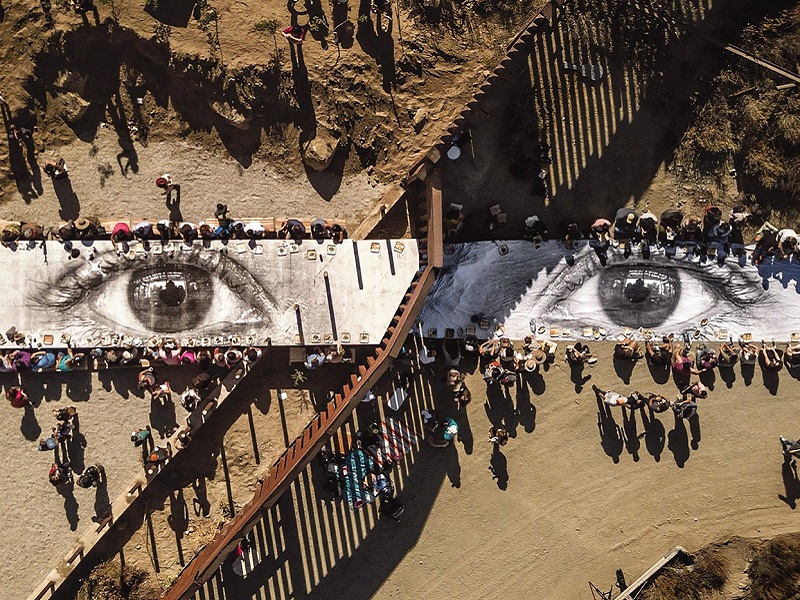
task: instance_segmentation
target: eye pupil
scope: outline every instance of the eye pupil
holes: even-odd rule
[[[159,299],[167,306],[174,307],[178,306],[186,299],[186,289],[182,286],[177,285],[171,280],[166,282],[165,287],[158,292]]]
[[[598,292],[602,307],[607,316],[618,325],[638,327],[655,327],[661,325],[671,316],[678,304],[680,298],[681,288],[679,277],[667,269],[656,266],[633,266],[622,265],[609,267],[601,273],[598,286]]]
[[[148,267],[137,270],[131,276],[128,293],[130,307],[133,314],[147,330],[163,333],[169,333],[191,329],[204,319],[209,310],[213,291],[211,274],[202,269],[189,265],[179,265],[173,264]]]
[[[632,283],[628,283],[625,287],[624,293],[629,302],[638,303],[645,301],[650,295],[650,291],[643,278],[638,278]]]

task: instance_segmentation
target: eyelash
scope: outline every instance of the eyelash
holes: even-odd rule
[[[707,269],[698,268],[696,264],[684,261],[676,262],[671,261],[666,264],[674,266],[678,271],[688,271],[717,294],[721,294],[724,300],[740,308],[751,306],[762,300],[764,295],[762,288],[749,281],[744,274],[725,266],[716,267],[727,270],[725,274],[716,275]],[[580,257],[576,256],[576,263],[572,267],[564,266],[562,270],[555,275],[555,280],[548,284],[548,288],[553,295],[548,302],[549,306],[554,306],[570,297],[573,292],[581,287],[590,279],[599,273],[601,269],[623,265],[632,266],[643,266],[653,263],[643,262],[630,262],[622,259],[609,261],[606,267],[599,266],[599,261],[593,253],[588,253]],[[731,289],[742,289],[746,286],[750,286],[757,297],[748,296],[744,297],[738,294],[731,293]],[[567,275],[570,280],[563,282],[558,280]],[[659,261],[654,264],[665,264]],[[732,283],[731,279],[739,280]]]
[[[57,283],[47,288],[39,299],[46,308],[69,309],[85,300],[89,294],[97,289],[118,273],[128,271],[133,271],[140,266],[137,262],[122,258],[113,251],[97,256],[103,263],[99,274],[87,264],[77,265],[61,275]],[[243,267],[231,259],[215,252],[211,260],[202,260],[203,256],[197,250],[187,254],[168,257],[160,257],[154,266],[165,263],[195,265],[213,274],[235,293],[246,298],[260,314],[269,314],[269,307],[275,304],[271,297]]]

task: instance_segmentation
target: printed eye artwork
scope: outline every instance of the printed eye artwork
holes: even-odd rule
[[[474,323],[478,337],[491,336],[491,329],[482,329],[476,325],[493,319],[503,324],[506,335],[519,339],[532,333],[541,334],[549,328],[560,328],[575,337],[586,327],[602,328],[615,335],[627,329],[655,329],[663,333],[694,332],[700,322],[708,319],[709,329],[703,334],[713,338],[717,329],[734,335],[745,332],[770,338],[788,338],[792,327],[799,327],[795,316],[800,313],[800,284],[792,286],[791,281],[800,281],[800,269],[792,265],[781,266],[781,285],[763,286],[764,276],[752,265],[743,266],[734,261],[703,260],[681,255],[670,258],[655,250],[646,260],[636,253],[626,259],[621,253],[612,252],[604,267],[595,252],[587,246],[574,250],[571,267],[564,258],[569,252],[558,242],[551,241],[535,246],[527,242],[505,242],[508,252],[501,254],[492,242],[478,242],[451,247],[443,268],[420,316],[426,330],[441,335],[448,329],[464,330]]]
[[[99,254],[92,260],[71,265],[58,275],[54,283],[47,285],[40,296],[33,299],[46,309],[57,309],[61,318],[72,323],[78,322],[98,339],[109,334],[120,333],[142,337],[154,332],[167,334],[189,331],[204,335],[228,335],[253,324],[268,326],[274,303],[272,297],[244,267],[220,252],[203,252],[198,248],[190,252],[148,257],[146,261],[130,260],[111,251]]]
[[[598,324],[604,317],[619,326],[666,329],[676,331],[689,327],[704,318],[745,311],[766,298],[756,273],[748,273],[736,265],[709,263],[699,263],[683,259],[668,259],[658,256],[639,262],[635,259],[612,258],[604,268],[591,254],[586,254],[574,269],[564,269],[548,286],[549,301],[543,307],[546,311],[573,319],[584,325]]]

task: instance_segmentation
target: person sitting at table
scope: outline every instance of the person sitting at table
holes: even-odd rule
[[[669,367],[672,361],[672,355],[673,351],[672,344],[673,335],[663,336],[660,342],[652,342],[646,339],[645,346],[646,357],[649,363],[655,366]]]
[[[292,239],[296,244],[300,244],[306,232],[305,225],[300,221],[296,219],[288,219],[278,233],[278,239]]]
[[[215,229],[209,224],[202,221],[198,223],[198,233],[201,239],[206,240],[212,240],[218,237]]]
[[[32,354],[26,350],[15,350],[10,354],[10,359],[15,371],[19,373],[30,369]]]
[[[590,229],[590,237],[595,241],[597,246],[604,248],[609,245],[611,237],[611,222],[604,218],[599,218],[595,220]]]
[[[754,344],[741,341],[739,342],[741,349],[740,358],[742,365],[754,365],[757,361],[759,353],[759,348]]]
[[[769,223],[765,221],[756,234],[754,239],[755,245],[752,255],[752,263],[757,266],[761,264],[765,258],[775,255],[779,251],[778,248],[777,236],[778,230]]]
[[[784,361],[788,369],[794,369],[800,366],[800,344],[793,344],[789,343],[786,347],[784,354]]]
[[[157,357],[167,365],[173,366],[181,364],[181,358],[182,348],[176,340],[169,339],[160,341],[158,347],[158,352]]]
[[[264,237],[265,233],[265,229],[263,225],[260,221],[249,221],[244,227],[244,232],[247,238],[252,239],[260,239]]]
[[[720,347],[718,362],[719,367],[728,368],[733,367],[738,362],[741,351],[741,348],[732,344],[733,343],[723,342]]]
[[[501,347],[498,358],[503,369],[507,371],[517,371],[519,366],[518,360],[514,351],[513,345],[509,343],[508,345]]]
[[[479,347],[479,352],[480,356],[492,359],[496,358],[498,356],[500,348],[500,341],[496,338],[492,338],[482,343]]]
[[[618,241],[623,241],[632,240],[636,236],[638,225],[638,216],[635,210],[623,207],[618,210],[615,216],[614,227],[614,238]]]
[[[198,238],[198,229],[196,225],[190,222],[183,222],[180,226],[179,233],[185,244],[191,245],[194,240]]]
[[[243,353],[243,359],[247,364],[252,365],[260,359],[262,355],[262,351],[260,347],[251,346],[246,349]],[[331,360],[330,356],[325,358],[331,362],[340,362],[342,361]],[[337,345],[337,350],[341,349],[341,345]]]
[[[231,369],[241,361],[243,356],[242,352],[238,348],[230,347],[225,353],[225,363],[228,368]]]
[[[143,241],[147,240],[151,238],[153,234],[153,228],[152,223],[147,221],[143,221],[138,223],[133,226],[132,231],[133,236]]]
[[[334,244],[341,244],[347,237],[347,232],[343,226],[338,223],[334,223],[330,228],[330,233],[331,239]]]
[[[679,237],[681,242],[693,244],[701,243],[703,239],[703,234],[701,226],[702,222],[698,217],[692,216],[686,216],[682,222],[680,228],[680,233]]]
[[[697,353],[696,360],[696,364],[697,368],[700,373],[710,371],[718,366],[718,359],[714,350],[706,346],[700,346]]]
[[[792,228],[784,228],[777,232],[776,237],[778,253],[778,257],[782,259],[790,259],[798,253],[798,235]]]
[[[59,352],[57,356],[56,370],[62,372],[71,371],[82,366],[85,356],[80,353],[75,353],[71,347],[67,347],[67,353]]]
[[[648,211],[646,211],[639,217],[637,234],[642,241],[643,242],[649,245],[656,245],[658,234],[658,220],[655,214]]]
[[[639,351],[639,343],[635,340],[629,337],[625,337],[624,339],[616,344],[615,345],[613,353],[614,358],[622,360],[630,360],[634,361],[643,357],[643,356]]]
[[[54,353],[47,351],[37,351],[31,355],[30,365],[32,370],[37,371],[42,371],[46,369],[54,368],[56,363],[56,356]]]
[[[759,352],[759,357],[761,361],[762,368],[768,371],[778,372],[782,367],[782,358],[773,339],[771,348],[763,341]]]
[[[305,360],[304,365],[307,370],[313,370],[318,368],[325,363],[325,357],[323,352],[320,349],[316,348],[307,354]]]
[[[575,344],[566,348],[566,358],[567,362],[577,365],[588,363],[594,358],[589,349],[588,345],[584,344],[580,342],[576,342]]]
[[[119,222],[114,225],[110,238],[115,250],[123,252],[128,252],[129,248],[129,242],[133,240],[133,235],[128,224],[124,222]]]

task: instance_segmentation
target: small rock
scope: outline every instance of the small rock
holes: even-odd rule
[[[302,150],[302,157],[305,164],[313,169],[317,171],[323,171],[330,166],[338,146],[338,141],[326,130],[322,128],[318,128],[314,136],[305,146]]]
[[[227,102],[209,101],[209,107],[229,124],[241,130],[249,130],[251,118],[247,117]]]
[[[62,106],[60,113],[63,119],[68,122],[72,122],[80,120],[86,113],[90,107],[90,103],[74,92],[67,92],[60,95],[59,100]]]
[[[417,110],[414,115],[412,122],[415,130],[418,132],[420,131],[426,122],[428,117],[427,111],[424,107]]]

